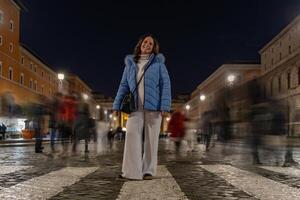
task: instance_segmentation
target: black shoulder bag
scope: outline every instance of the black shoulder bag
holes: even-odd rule
[[[132,92],[130,90],[123,98],[120,107],[120,111],[124,112],[125,113],[129,114],[135,111],[136,110],[136,106],[135,102],[134,93],[136,90],[141,81],[144,76],[147,69],[148,69],[152,62],[153,58],[153,55],[148,62],[145,67],[145,69],[136,86]]]

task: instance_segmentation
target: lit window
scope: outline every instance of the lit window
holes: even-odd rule
[[[9,46],[9,50],[12,54],[13,50],[13,43],[10,43]]]
[[[14,30],[14,24],[13,20],[10,20],[9,27],[10,31],[13,32]]]
[[[20,84],[24,85],[24,75],[25,74],[21,73],[20,78]]]
[[[0,10],[0,24],[3,24],[3,11]]]
[[[11,80],[13,80],[13,68],[11,67],[9,67],[9,71],[8,78]]]
[[[24,57],[22,55],[21,60],[21,64],[24,65]]]
[[[1,34],[0,36],[0,43],[1,47],[3,43],[3,38]]]

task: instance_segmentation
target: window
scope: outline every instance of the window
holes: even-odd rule
[[[41,75],[43,78],[44,76],[44,72],[42,70]]]
[[[20,78],[20,84],[23,85],[24,85],[24,75],[25,74],[21,73]]]
[[[34,67],[34,72],[37,72],[37,66]]]
[[[33,83],[33,80],[31,79],[30,78],[29,86],[32,90]]]
[[[298,67],[298,85],[300,85],[300,67]]]
[[[12,54],[13,50],[13,43],[10,43],[9,46],[9,50]]]
[[[9,27],[9,29],[12,33],[14,30],[14,24],[13,20],[10,20]]]
[[[3,43],[3,38],[1,34],[0,36],[0,44],[2,47]]]
[[[291,46],[287,47],[289,48],[288,51],[290,55],[292,53]]]
[[[3,17],[3,11],[0,10],[0,24],[3,24],[3,20],[4,22]]]
[[[9,72],[8,76],[9,80],[13,80],[13,68],[11,67],[9,67]]]
[[[279,56],[279,60],[283,59],[282,58],[282,53],[280,52]]]
[[[287,88],[290,89],[291,87],[291,83],[290,85],[291,81],[290,83],[291,73],[289,72],[287,72]]]
[[[37,81],[34,81],[34,90],[37,91]]]
[[[51,81],[51,76],[49,74],[49,81]]]
[[[21,64],[24,65],[24,57],[22,55],[21,60]]]
[[[274,95],[273,94],[273,80],[271,78],[270,85],[270,96]]]
[[[2,76],[2,62],[0,60],[0,76]]]
[[[281,92],[281,76],[279,76],[278,79],[278,91]]]
[[[44,94],[44,85],[42,85],[41,88],[41,93]]]
[[[33,68],[33,63],[31,61],[30,66],[31,71]]]

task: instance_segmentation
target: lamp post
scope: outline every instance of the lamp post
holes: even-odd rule
[[[108,112],[105,108],[104,112],[105,118],[105,123],[107,120],[107,116]]]
[[[96,105],[96,116],[95,116],[97,120],[101,120],[100,119],[99,113],[100,105]]]
[[[65,92],[63,90],[63,86],[64,74],[62,73],[58,73],[57,77],[58,75],[59,84],[59,88],[58,89],[60,93],[61,93]]]

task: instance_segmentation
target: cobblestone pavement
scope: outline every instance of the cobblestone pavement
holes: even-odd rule
[[[282,168],[285,149],[276,149],[264,148],[259,151],[263,166],[252,165],[251,150],[248,145],[236,144],[224,144],[216,143],[214,147],[207,152],[204,151],[203,145],[198,144],[194,151],[188,151],[184,142],[180,152],[175,152],[173,143],[166,139],[161,139],[159,149],[159,169],[157,179],[150,181],[134,181],[130,183],[122,181],[116,178],[121,170],[121,166],[123,147],[123,141],[116,141],[111,147],[105,141],[90,145],[88,155],[83,152],[83,144],[79,144],[77,153],[70,152],[71,145],[64,147],[68,151],[63,151],[61,145],[57,144],[55,151],[51,151],[49,145],[45,145],[44,154],[35,154],[33,146],[19,147],[8,147],[0,149],[0,199],[108,199],[208,199],[275,199],[300,199],[300,177],[300,167]],[[284,188],[279,194],[263,188],[260,192],[254,187],[264,183],[269,184],[273,187]],[[294,148],[294,159],[300,163],[300,149]],[[238,179],[245,180],[243,184],[239,183]],[[289,191],[285,198],[285,191]],[[295,194],[294,196],[288,194]]]

